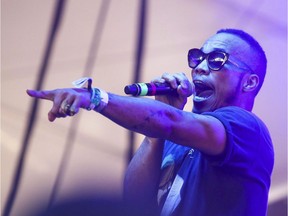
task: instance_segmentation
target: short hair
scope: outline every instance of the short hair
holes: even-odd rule
[[[216,32],[216,34],[223,33],[233,34],[234,35],[239,37],[243,40],[250,45],[250,47],[254,50],[257,57],[258,61],[256,64],[256,67],[253,67],[253,71],[259,76],[259,84],[256,93],[257,94],[261,88],[263,84],[265,78],[267,67],[267,60],[266,55],[263,49],[259,43],[255,40],[256,39],[246,32],[242,30],[236,29],[232,29],[229,28],[225,29],[221,29]]]

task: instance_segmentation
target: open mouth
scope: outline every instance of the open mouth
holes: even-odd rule
[[[202,81],[198,80],[196,80],[193,82],[195,86],[195,90],[194,101],[199,102],[203,101],[209,98],[213,93],[214,92],[212,87],[211,87]]]

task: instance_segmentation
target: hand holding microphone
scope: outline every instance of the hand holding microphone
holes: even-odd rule
[[[130,94],[133,96],[151,96],[156,95],[155,99],[179,109],[183,109],[187,102],[187,98],[192,95],[193,91],[193,86],[184,73],[179,73],[171,74],[165,73],[160,77],[156,78],[151,81],[151,83],[135,83],[131,85],[127,85],[124,90],[126,94]]]
[[[126,94],[134,96],[145,96],[166,95],[176,95],[180,93],[181,95],[185,95],[187,97],[191,96],[193,92],[193,89],[191,84],[188,79],[184,73],[176,73],[172,75],[167,73],[165,73],[159,78],[157,78],[153,80],[149,83],[136,83],[129,85],[125,86],[124,91]]]
[[[164,83],[156,83],[150,82],[152,83],[136,83],[129,85],[125,86],[124,91],[126,94],[130,94],[134,96],[148,96],[161,95],[165,95],[175,93],[173,94],[177,93],[177,90],[172,88],[170,84],[166,82]]]

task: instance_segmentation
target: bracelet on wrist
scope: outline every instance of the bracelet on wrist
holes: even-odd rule
[[[97,112],[101,112],[104,108],[105,107],[107,106],[109,98],[108,93],[98,88],[92,88],[92,91],[90,100],[90,104],[88,108],[85,109],[89,110],[93,110]]]
[[[71,83],[77,88],[83,88],[83,86],[87,84],[87,89],[90,93],[90,105],[85,109],[89,111],[92,110],[93,110],[97,112],[100,112],[107,106],[109,99],[108,93],[98,88],[93,88],[92,85],[92,78],[88,77],[83,77]]]

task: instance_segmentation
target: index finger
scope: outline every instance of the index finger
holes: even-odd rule
[[[54,99],[55,94],[54,90],[28,90],[30,89],[26,90],[27,94],[32,97],[39,99],[44,99],[53,101]]]

